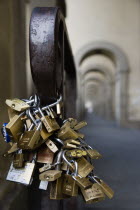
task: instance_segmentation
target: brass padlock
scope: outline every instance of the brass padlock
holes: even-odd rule
[[[22,100],[16,98],[14,99],[8,99],[6,100],[6,104],[13,109],[20,112],[25,110],[29,108],[30,107],[27,103]]]
[[[63,162],[61,166],[61,170],[66,171],[68,170],[68,166],[66,162]]]
[[[101,201],[105,199],[105,196],[100,187],[97,183],[95,183],[92,185],[93,186],[87,189],[82,189],[81,187],[81,191],[84,198],[87,204],[91,204],[92,203]]]
[[[46,144],[50,150],[54,153],[58,151],[58,147],[56,146],[52,140],[48,139],[46,142]]]
[[[63,161],[65,162],[70,170],[71,171],[75,171],[76,170],[75,165],[75,163],[74,165],[71,161],[70,163],[69,160],[66,156],[66,154],[67,150],[64,150],[62,154]]]
[[[102,158],[102,156],[97,150],[93,149],[86,149],[86,151],[88,155],[91,159],[98,159]]]
[[[82,158],[79,158],[76,160],[78,164],[78,174],[82,177],[87,177],[85,176],[89,175],[90,172],[94,169],[93,165],[91,165],[84,157],[80,157]]]
[[[67,196],[63,194],[62,189],[63,184],[63,180],[64,178],[62,173],[62,176],[54,181],[52,183],[51,181],[50,192],[50,199],[56,199],[54,200],[58,199],[56,200],[62,199],[66,197],[67,197]],[[62,151],[60,151],[57,156],[57,161],[58,163],[62,161]],[[56,170],[60,170],[60,165],[59,163],[56,167]]]
[[[70,127],[73,128],[77,125],[78,121],[76,119],[72,118],[68,118],[68,120],[70,123]]]
[[[111,199],[114,195],[114,191],[102,180],[96,176],[94,176],[92,177],[94,181],[98,184],[106,195]]]
[[[9,150],[5,153],[4,152],[3,156],[6,157],[10,154],[17,151],[19,148],[17,147],[17,143],[13,143],[13,144]]]
[[[43,140],[45,140],[49,138],[53,133],[54,132],[51,132],[49,133],[44,125],[43,124],[40,132],[40,134]],[[35,115],[36,119],[39,119],[40,121],[40,118],[38,114]],[[32,117],[32,119],[33,119],[33,118]],[[34,120],[35,120],[35,119],[34,118]]]
[[[87,122],[83,121],[80,122],[74,126],[74,130],[78,130],[82,128],[87,125]]]
[[[53,119],[47,115],[48,116],[44,116],[44,115],[41,109],[40,108],[38,109],[40,114],[41,114],[41,120],[43,123],[45,127],[49,133],[57,130],[60,128],[58,124],[54,118]]]
[[[18,141],[20,137],[23,132],[24,128],[24,124],[21,119],[21,116],[24,114],[22,113],[19,115],[15,115],[6,126],[6,130],[8,134],[11,138],[12,140],[16,142]]]
[[[44,165],[44,166],[40,168],[39,169],[40,174],[41,173],[45,171],[50,170],[52,167],[53,166],[49,163],[45,164]]]
[[[77,146],[73,144],[67,143],[65,143],[63,147],[63,149],[73,149],[77,148]]]
[[[53,133],[54,132],[47,132],[47,131],[44,125],[42,125],[42,130],[41,128],[40,134],[43,139],[43,140],[47,140]]]
[[[66,153],[66,156],[75,158],[79,158],[83,156],[86,156],[87,154],[88,153],[84,150],[80,149],[76,149],[72,150],[68,150]]]
[[[48,110],[49,114],[48,115],[52,117],[50,118],[56,118],[57,116],[57,115],[53,109],[49,107],[48,107],[46,111]]]
[[[36,128],[32,130],[28,129],[30,130],[24,132],[23,136],[21,138],[18,143],[18,147],[21,149],[28,149],[26,150],[34,149],[35,145],[38,144],[39,141],[41,137],[40,135],[40,131],[41,125],[43,123],[39,122],[37,127],[34,127]]]
[[[42,173],[39,175],[39,179],[43,181],[54,181],[60,177],[61,177],[61,175],[62,171],[58,170],[50,170],[46,171]]]
[[[74,160],[75,166],[75,172],[72,176],[72,177],[76,182],[76,183],[80,188],[85,189],[86,189],[92,186],[92,182],[89,181],[89,178],[85,177],[79,177],[78,174],[78,163],[75,161]]]
[[[80,188],[85,189],[86,189],[92,186],[92,181],[91,183],[87,177],[81,177],[81,178],[78,176],[73,176],[73,178],[76,182],[76,183]]]
[[[63,193],[70,196],[77,196],[78,194],[78,187],[75,180],[73,179],[72,175],[69,174],[69,168],[67,172],[64,176],[63,183]],[[75,166],[75,173],[73,174],[77,174],[77,166]],[[78,163],[74,162],[75,163],[77,164]]]
[[[63,178],[64,180],[63,174],[61,177],[54,181],[50,183],[50,199],[56,200],[60,200],[66,198],[68,198],[68,195],[63,194],[62,190],[63,182]]]
[[[57,162],[55,170],[50,170],[46,171],[39,175],[39,179],[41,180],[48,181],[54,181],[60,177],[61,177],[62,171],[60,171],[60,164],[62,157],[62,151],[60,151],[57,155],[57,157],[56,164]]]
[[[32,122],[29,118],[25,120],[27,128],[28,130],[32,124]]]
[[[79,132],[77,132],[78,137],[83,139],[85,135]]]
[[[8,108],[8,112],[9,120],[10,120],[16,115],[18,115],[18,112],[9,107]]]
[[[70,123],[67,119],[65,122],[64,120],[62,127],[61,125],[61,130],[66,127],[70,127]]]
[[[74,140],[77,139],[79,137],[77,133],[78,132],[76,132],[68,126],[66,127],[62,127],[64,128],[59,130],[61,131],[58,132],[58,138],[63,139],[61,140],[74,139]]]
[[[67,139],[69,140],[65,140],[64,143],[66,144],[67,143],[76,145],[80,145],[80,142],[76,140],[72,139]]]
[[[69,149],[71,149],[78,148],[76,147],[80,145],[80,142],[76,140],[70,139],[69,140],[65,140],[64,143],[64,144],[63,148],[66,149],[64,148]]]
[[[18,153],[20,154],[14,154],[13,165],[14,168],[20,168],[24,167],[24,157],[23,153]]]

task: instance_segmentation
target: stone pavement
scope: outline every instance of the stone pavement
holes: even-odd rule
[[[139,165],[140,159],[140,131],[138,130],[118,127],[116,123],[101,119],[97,117],[92,114],[88,114],[86,118],[87,122],[88,122],[88,126],[82,129],[81,132],[85,133],[86,141],[91,145],[97,149],[103,155],[102,159],[94,161],[95,163],[95,173],[106,182],[110,185],[115,192],[115,197],[111,200],[107,199],[99,203],[90,205],[85,205],[81,200],[80,204],[79,209],[84,210],[92,209],[97,210],[140,210],[140,163]]]

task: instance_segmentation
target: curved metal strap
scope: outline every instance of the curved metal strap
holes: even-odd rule
[[[41,105],[48,104],[54,102],[58,98],[61,93],[65,102],[64,95],[69,95],[69,99],[67,99],[67,103],[65,103],[65,107],[67,108],[71,100],[71,107],[74,111],[76,95],[76,73],[75,66],[70,45],[64,18],[59,8],[55,7],[45,7],[40,8],[35,8],[32,13],[30,24],[30,52],[31,70],[33,79],[37,92],[41,99]]]

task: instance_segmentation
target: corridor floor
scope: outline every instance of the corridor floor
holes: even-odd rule
[[[95,148],[103,155],[102,159],[94,161],[95,163],[95,174],[97,175],[110,185],[115,192],[114,198],[112,200],[106,199],[106,200],[96,204],[88,205],[83,204],[83,202],[80,202],[81,207],[78,209],[86,210],[90,209],[99,210],[140,210],[140,130],[138,130],[127,128],[121,128],[114,123],[109,121],[103,120],[93,115],[88,114],[87,119],[88,125],[80,131],[83,133],[85,133],[86,141]]]

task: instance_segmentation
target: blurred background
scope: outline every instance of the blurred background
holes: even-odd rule
[[[113,200],[108,200],[93,206],[87,206],[81,201],[77,209],[105,209],[116,210],[127,209],[136,210],[140,209],[140,184],[139,179],[140,175],[139,162],[140,158],[139,154],[140,124],[140,0],[56,0],[0,0],[0,71],[1,75],[0,80],[0,120],[1,124],[8,120],[7,111],[5,99],[14,97],[25,98],[31,95],[34,89],[30,71],[29,46],[29,24],[31,13],[33,8],[39,6],[60,6],[66,19],[66,23],[75,61],[77,72],[77,116],[81,119],[86,119],[88,123],[88,127],[83,130],[87,138],[87,142],[93,145],[103,154],[104,158],[96,163],[97,173],[108,182],[115,192],[115,196]],[[18,193],[24,189],[20,185],[16,185],[5,181],[5,177],[9,166],[9,161],[1,157],[0,164],[0,209],[28,209],[24,205],[20,206],[17,200],[25,204],[27,201],[27,194],[23,191],[23,197]],[[0,154],[6,150],[6,144],[1,141]]]

